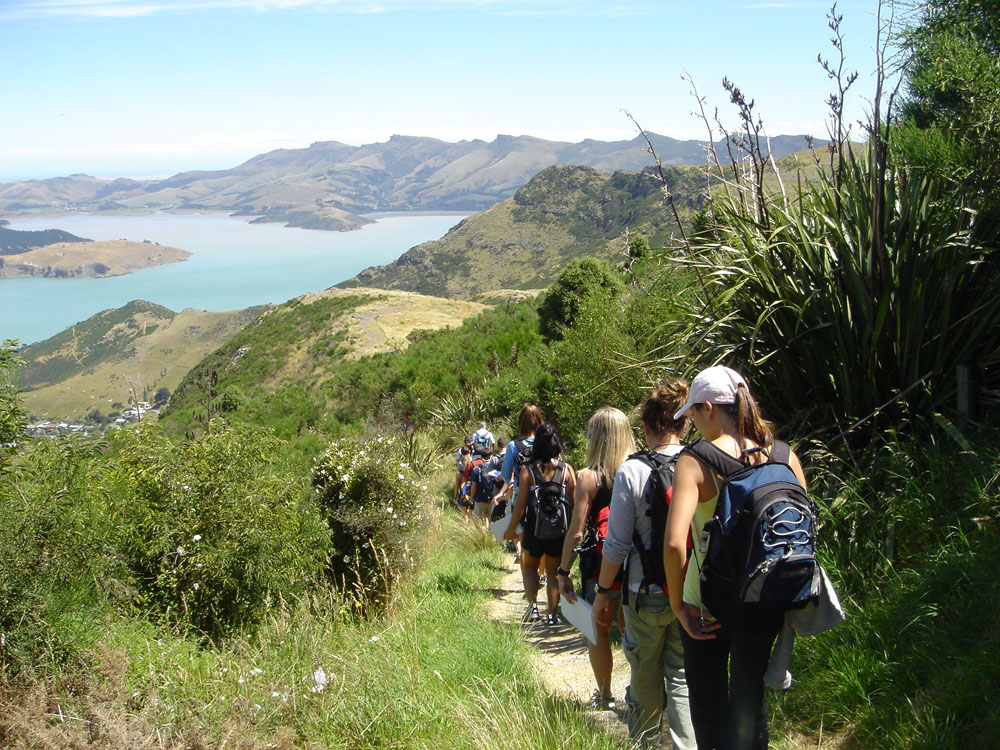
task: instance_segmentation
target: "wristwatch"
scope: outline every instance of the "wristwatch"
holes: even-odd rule
[[[613,587],[603,587],[598,583],[596,586],[596,592],[599,593],[606,594],[614,591]]]
[[[570,571],[565,570],[560,566],[559,568],[558,566],[556,571],[558,576],[569,577],[570,577]]]

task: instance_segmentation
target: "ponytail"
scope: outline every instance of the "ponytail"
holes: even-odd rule
[[[773,434],[767,423],[763,420],[758,405],[745,385],[741,383],[737,388],[736,399],[736,414],[734,415],[737,427],[737,434],[738,444],[742,447],[747,439],[758,445],[769,453],[773,444]]]

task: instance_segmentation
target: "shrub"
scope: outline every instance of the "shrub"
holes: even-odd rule
[[[5,458],[13,449],[14,445],[22,436],[25,424],[25,419],[20,407],[17,385],[17,375],[20,363],[16,356],[17,341],[5,340],[0,346],[0,470],[2,470]]]
[[[278,446],[271,436],[258,430],[236,430],[213,421],[201,438],[178,445],[170,443],[156,427],[116,433],[113,443],[116,454],[102,482],[102,490],[113,521],[113,543],[130,571],[137,593],[135,603],[158,616],[212,637],[223,637],[242,627],[255,625],[272,600],[301,594],[321,574],[329,549],[329,538],[316,505],[307,498],[307,489],[294,477],[276,471],[272,462]]]
[[[92,478],[92,452],[75,439],[41,441],[15,463],[0,483],[0,549],[4,550],[0,578],[0,672],[29,669],[38,660],[59,663],[75,652],[73,632],[91,609],[101,601],[101,588],[114,592],[117,577],[102,539],[100,524],[91,516],[87,486]]]
[[[402,446],[397,439],[379,436],[374,438],[344,438],[334,441],[325,452],[315,459],[313,482],[317,498],[329,524],[333,547],[328,567],[329,573],[342,590],[351,595],[358,610],[363,613],[372,612],[384,607],[394,586],[414,565],[414,545],[412,541],[420,516],[421,486],[408,464],[402,460]]]
[[[563,329],[573,325],[585,299],[595,296],[617,299],[624,290],[624,283],[607,261],[591,258],[579,258],[574,260],[563,270],[558,279],[544,294],[539,305],[539,330],[546,339],[555,339],[561,337]]]

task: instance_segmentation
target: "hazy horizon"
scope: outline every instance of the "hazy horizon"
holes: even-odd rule
[[[183,0],[171,4],[138,0],[8,0],[0,5],[0,39],[6,54],[0,74],[8,117],[0,121],[0,180],[40,179],[77,173],[105,176],[143,176],[226,169],[278,148],[302,148],[320,140],[359,144],[385,141],[394,133],[456,141],[478,139],[492,141],[498,133],[523,134],[560,142],[628,140],[637,132],[622,110],[629,110],[646,129],[681,140],[706,138],[704,124],[690,113],[699,106],[682,74],[691,73],[711,119],[715,113],[733,130],[736,117],[720,84],[725,75],[755,101],[768,133],[826,136],[827,98],[834,87],[815,57],[833,58],[825,0],[710,0],[698,4],[647,0]],[[861,72],[847,102],[847,120],[862,119],[873,83],[876,0],[847,0],[839,4],[848,70]]]

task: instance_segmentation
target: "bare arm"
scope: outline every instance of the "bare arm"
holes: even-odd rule
[[[687,543],[689,531],[699,502],[710,499],[713,490],[707,489],[713,484],[709,473],[693,455],[682,455],[678,460],[675,471],[671,501],[667,521],[663,554],[671,608],[691,638],[702,639],[714,638],[710,631],[720,627],[715,623],[703,626],[699,621],[699,611],[683,602],[684,568],[687,558]]]
[[[797,456],[794,452],[790,452],[790,458],[789,463],[796,477],[804,489],[807,490],[807,485],[802,466]]]
[[[514,506],[508,528],[504,535],[504,540],[509,540],[513,539],[518,525],[522,520],[525,514],[529,489],[534,483],[531,473],[528,468],[525,466],[521,468],[518,480],[518,492],[517,499]]]
[[[582,543],[585,534],[586,524],[592,501],[597,492],[597,473],[590,469],[583,469],[573,483],[573,509],[564,543],[559,567],[563,570],[570,571],[574,557],[573,551]],[[568,576],[558,575],[560,593],[570,601],[575,601],[576,597],[572,584]],[[571,478],[567,477],[567,491],[571,490]]]

